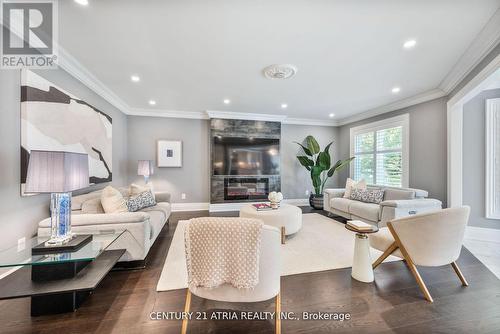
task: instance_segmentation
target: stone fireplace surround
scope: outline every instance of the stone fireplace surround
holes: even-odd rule
[[[247,137],[264,138],[281,139],[281,122],[246,120],[224,119],[219,119],[213,118],[210,122],[210,152],[213,152],[213,137],[220,135],[224,137]],[[242,176],[232,175],[228,176],[220,175],[213,175],[212,167],[213,157],[210,153],[211,160],[209,165],[210,171],[210,180],[211,204],[229,203],[233,203],[251,201],[263,201],[262,195],[260,198],[240,199],[234,199],[228,200],[227,191],[224,186],[225,179],[231,179],[231,184],[235,183],[235,179],[241,179],[242,183],[246,184],[253,181],[247,179],[268,179],[268,191],[281,191],[281,175],[270,175]],[[229,180],[225,180],[227,185]]]

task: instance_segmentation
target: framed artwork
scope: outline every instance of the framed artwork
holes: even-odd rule
[[[21,195],[26,196],[24,189],[31,150],[65,151],[88,154],[90,184],[94,184],[112,181],[112,117],[80,98],[66,91],[30,70],[22,70],[21,75],[21,162],[20,166],[21,172]]]
[[[157,167],[182,167],[182,141],[178,141],[158,140],[157,145]]]

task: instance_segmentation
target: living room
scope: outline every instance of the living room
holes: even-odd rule
[[[90,332],[244,333],[407,332],[496,332],[500,330],[500,159],[500,39],[500,1],[334,1],[212,2],[190,1],[46,0],[42,1],[2,1],[2,47],[0,73],[1,194],[0,253],[0,329],[1,333]]]

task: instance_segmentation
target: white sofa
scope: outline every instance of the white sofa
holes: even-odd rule
[[[388,221],[398,218],[421,213],[434,211],[442,209],[442,204],[440,200],[427,198],[429,193],[423,190],[410,188],[382,187],[370,186],[369,189],[377,188],[384,189],[384,200],[379,204],[362,202],[345,198],[343,198],[346,189],[326,189],[324,192],[324,210],[336,215],[349,219],[356,220],[360,220],[380,227],[385,226]]]
[[[108,249],[126,249],[126,251],[119,261],[121,262],[140,261],[144,261],[149,251],[168,219],[171,213],[170,194],[163,192],[155,192],[155,196],[157,205],[134,212],[105,214],[100,201],[101,191],[95,191],[82,195],[72,197],[72,231],[76,233],[95,233],[100,231],[104,232],[113,230],[120,231],[125,230],[126,232],[115,241]],[[38,236],[46,236],[50,235],[50,218],[42,220],[39,224],[38,231]],[[120,192],[126,197],[128,196],[128,189],[120,188]]]

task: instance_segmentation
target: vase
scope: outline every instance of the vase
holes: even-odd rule
[[[311,207],[318,210],[322,210],[324,206],[323,203],[323,194],[319,195],[317,195],[313,193],[311,193],[309,199],[309,203]]]

